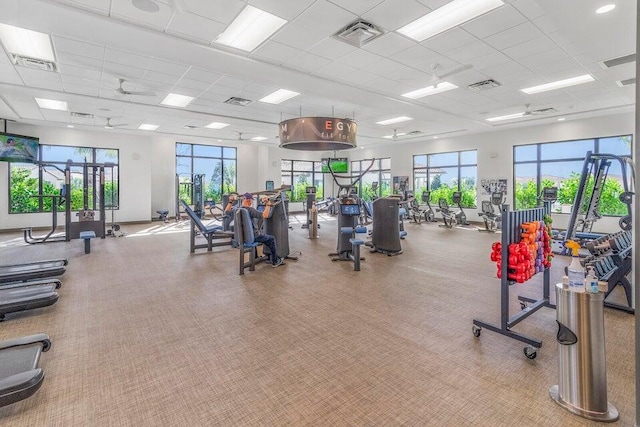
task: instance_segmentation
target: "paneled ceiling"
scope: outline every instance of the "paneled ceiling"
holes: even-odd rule
[[[134,7],[131,0],[0,0],[0,22],[51,34],[59,72],[41,71],[14,65],[7,54],[0,53],[0,116],[21,122],[103,130],[108,116],[121,132],[138,133],[137,127],[143,123],[161,126],[154,132],[178,136],[187,135],[230,141],[261,136],[270,138],[254,144],[276,144],[277,122],[297,116],[331,116],[355,118],[359,125],[359,145],[380,146],[404,141],[486,131],[494,129],[633,110],[635,85],[620,87],[617,81],[635,77],[635,62],[605,69],[601,61],[635,52],[635,2],[627,0],[585,0],[575,1],[539,0],[506,0],[504,5],[484,15],[420,43],[397,33],[398,28],[445,4],[448,0],[158,0],[158,12],[144,12]],[[289,21],[251,53],[224,48],[213,42],[248,3]],[[359,16],[385,30],[385,34],[359,49],[330,36]],[[430,85],[434,63],[440,73],[465,68],[445,79],[460,88],[411,101],[400,94]],[[519,89],[590,73],[597,81],[528,96]],[[34,97],[67,101],[70,111],[94,115],[91,119],[72,117],[69,112],[39,109]],[[278,105],[265,104],[257,100],[280,88],[292,90],[302,94]],[[486,118],[526,111],[526,104],[530,110],[554,108],[556,112],[491,123]],[[169,92],[195,97],[185,109],[158,105]],[[495,79],[501,86],[476,92],[466,86],[487,79]],[[153,96],[117,94],[118,79],[124,79],[124,90],[154,92]],[[399,116],[413,117],[411,121],[384,126],[375,122]],[[230,96],[252,100],[246,107],[224,103]],[[616,9],[598,16],[594,10],[605,3],[617,3]],[[231,124],[220,130],[203,128],[212,121]],[[419,132],[392,140],[383,137],[393,134],[395,128],[397,134]]]

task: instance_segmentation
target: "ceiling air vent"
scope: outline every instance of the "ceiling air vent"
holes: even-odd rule
[[[419,130],[413,130],[415,131],[411,131],[406,134],[408,136],[414,136],[422,134],[423,132]]]
[[[358,19],[343,28],[333,35],[333,37],[357,47],[361,47],[378,37],[384,34],[384,31],[373,24],[361,19]]]
[[[70,116],[78,118],[87,119],[93,119],[94,117],[94,115],[89,113],[75,112],[70,112]]]
[[[607,60],[601,62],[602,66],[606,69],[625,64],[634,62],[636,59],[636,54],[631,54],[627,55]]]
[[[622,80],[615,82],[621,87],[623,87],[635,84],[636,80],[635,78],[630,78],[628,79]]]
[[[40,70],[45,71],[57,72],[57,67],[54,62],[38,59],[17,55],[11,54],[14,64],[27,68]]]
[[[238,97],[232,97],[223,102],[225,103],[233,105],[241,106],[245,106],[252,102],[250,100]]]
[[[502,85],[498,82],[492,79],[482,81],[478,82],[468,85],[468,89],[478,92],[501,86]]]
[[[552,114],[557,112],[559,111],[552,107],[548,107],[550,108],[545,108],[533,110],[530,112],[533,114]]]
[[[183,129],[187,129],[192,130],[192,129],[196,129],[199,127],[192,125],[185,125],[184,124]]]

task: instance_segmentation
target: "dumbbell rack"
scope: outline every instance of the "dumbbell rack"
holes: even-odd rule
[[[535,221],[543,221],[545,216],[549,211],[549,206],[517,211],[509,211],[509,205],[503,204],[501,208],[501,227],[502,231],[501,242],[501,254],[502,258],[501,269],[501,302],[500,327],[475,319],[473,321],[473,335],[479,338],[482,328],[498,333],[525,343],[531,347],[524,347],[524,354],[530,359],[536,358],[536,349],[542,348],[542,341],[510,330],[516,325],[543,307],[555,308],[555,305],[550,303],[550,268],[545,268],[543,272],[543,297],[537,300],[518,296],[523,310],[511,317],[509,311],[509,299],[510,288],[515,282],[508,279],[508,271],[509,245],[521,242],[521,227],[523,223]]]

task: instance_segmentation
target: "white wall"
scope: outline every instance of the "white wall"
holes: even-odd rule
[[[568,121],[542,125],[501,130],[457,137],[405,143],[397,141],[384,148],[359,150],[355,153],[354,159],[377,157],[391,157],[392,176],[405,175],[412,177],[412,155],[422,154],[478,149],[478,183],[483,179],[494,179],[503,178],[508,180],[508,190],[511,194],[513,187],[513,146],[517,145],[587,138],[611,136],[634,133],[634,113],[627,113],[618,115]],[[609,232],[618,230],[617,218],[604,218],[595,224],[594,231]],[[565,229],[570,215],[554,215],[554,226]],[[467,209],[467,215],[470,220],[481,221],[476,210]],[[479,201],[485,197],[478,188]],[[508,195],[507,202],[512,204],[512,196]]]
[[[319,160],[325,157],[334,157],[334,152],[309,152],[281,149],[275,146],[246,143],[227,144],[201,138],[175,137],[145,133],[131,135],[115,131],[97,131],[25,125],[10,123],[8,132],[39,137],[42,144],[114,148],[120,150],[120,209],[116,214],[116,221],[148,221],[158,209],[169,209],[173,214],[175,191],[175,144],[177,140],[181,142],[234,146],[238,149],[237,171],[239,191],[256,191],[264,188],[265,180],[273,180],[276,186],[281,185],[280,161],[284,158],[298,160]],[[391,157],[392,175],[412,175],[412,155],[473,149],[478,149],[478,182],[483,179],[504,178],[508,179],[508,190],[512,190],[513,145],[628,134],[634,133],[634,114],[624,114],[482,133],[457,137],[407,143],[391,142],[385,148],[352,150],[336,153],[342,157],[353,159]],[[8,215],[8,179],[0,179],[0,229],[16,229],[28,226],[43,227],[50,225],[50,214],[22,214]],[[608,232],[617,230],[617,218],[605,218],[595,224],[594,231]],[[554,215],[556,227],[565,228],[568,215]],[[7,164],[0,161],[0,177],[8,177]],[[470,220],[480,220],[476,211],[468,210]],[[302,203],[294,203],[291,210],[302,210]],[[325,194],[332,194],[328,187]]]

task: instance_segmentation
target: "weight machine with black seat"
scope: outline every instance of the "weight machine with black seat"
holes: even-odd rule
[[[176,173],[175,184],[175,193],[176,198],[175,207],[175,217],[176,221],[180,221],[182,218],[181,201],[185,194],[181,194],[181,189],[184,189],[183,193],[187,193],[191,201],[192,210],[200,219],[204,219],[205,213],[204,188],[204,180],[205,174],[195,174],[191,175],[190,179],[185,181],[180,181],[180,175]],[[164,211],[158,211],[162,219]]]
[[[481,203],[481,211],[477,214],[482,217],[484,221],[485,229],[477,229],[481,232],[489,232],[493,233],[501,228],[501,213],[496,213],[494,207],[494,206],[498,206],[498,210],[505,200],[503,192],[500,191],[491,193],[490,200],[483,200]]]

